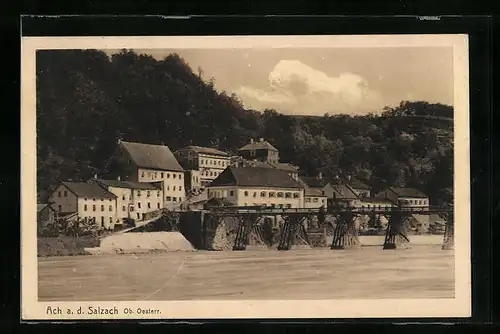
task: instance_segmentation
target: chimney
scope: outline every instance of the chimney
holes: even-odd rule
[[[253,143],[254,141],[254,139],[252,138],[250,138],[250,143]]]
[[[121,181],[121,177],[119,175],[117,178],[118,181]]]
[[[264,141],[264,138],[260,138],[259,141],[262,142]]]

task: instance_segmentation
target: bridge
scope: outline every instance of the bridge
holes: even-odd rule
[[[279,236],[278,250],[289,250],[296,244],[310,244],[306,228],[306,224],[316,219],[321,230],[326,228],[325,219],[327,215],[334,217],[335,221],[331,249],[343,249],[360,246],[358,235],[359,228],[356,223],[358,217],[368,215],[372,220],[378,215],[383,215],[388,220],[383,249],[395,249],[403,247],[409,242],[406,225],[407,219],[413,215],[424,215],[437,214],[446,221],[446,228],[442,248],[445,250],[454,248],[453,229],[454,224],[453,213],[453,207],[422,206],[414,207],[332,207],[327,209],[295,208],[251,207],[215,207],[207,212],[209,221],[216,224],[220,223],[225,217],[234,217],[238,222],[236,239],[232,250],[244,250],[253,241],[263,244],[262,235],[262,221],[264,217],[274,216],[283,218],[284,223]]]

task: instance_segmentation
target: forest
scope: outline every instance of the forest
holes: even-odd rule
[[[352,175],[367,183],[376,191],[388,186],[404,186],[418,188],[429,195],[432,204],[439,205],[453,201],[453,121],[453,107],[424,101],[402,101],[397,107],[387,107],[364,116],[334,115],[326,114],[320,117],[283,115],[277,110],[246,110],[236,95],[215,89],[215,78],[203,78],[200,72],[195,73],[179,54],[171,54],[160,60],[128,50],[110,56],[99,50],[45,50],[37,52],[36,85],[37,95],[37,183],[39,200],[43,201],[53,186],[64,180],[86,180],[95,174],[107,176],[106,163],[114,151],[118,139],[168,145],[172,151],[189,144],[213,147],[233,153],[250,139],[263,137],[279,149],[281,161],[298,165],[302,175],[314,176],[320,172],[325,176]]]

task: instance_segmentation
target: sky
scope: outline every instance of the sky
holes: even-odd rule
[[[201,67],[204,80],[214,78],[216,89],[237,95],[245,107],[260,110],[270,108],[284,114],[309,115],[340,114],[363,115],[371,112],[380,113],[384,106],[397,106],[402,100],[421,101],[453,105],[453,49],[449,47],[405,47],[377,48],[362,48],[221,49],[135,49],[136,53],[149,54],[159,60],[171,53],[178,53],[189,65],[196,74]],[[107,50],[108,55],[117,51]]]

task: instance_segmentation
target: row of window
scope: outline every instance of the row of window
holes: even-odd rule
[[[215,171],[203,170],[205,171],[201,171],[201,175],[203,176],[207,176],[208,178],[208,176],[213,177],[220,175],[222,173],[219,171]]]
[[[147,172],[147,174],[148,178],[152,178],[157,179],[159,174],[161,179],[163,179],[166,173],[166,178],[168,179],[172,176],[173,179],[176,179],[177,177],[180,179],[182,179],[182,174],[171,173],[157,172]],[[141,172],[141,177],[144,178],[146,174],[145,170]]]
[[[175,184],[172,188],[173,191],[180,190],[178,191],[182,191],[182,186],[175,186]],[[169,191],[170,191],[170,187],[171,186],[167,185],[166,190]]]
[[[319,198],[315,197],[314,198],[308,197],[306,197],[305,200],[305,202],[309,203],[314,202],[312,203],[317,203],[319,202]],[[327,200],[323,199],[321,201],[323,204],[327,202],[325,201]]]
[[[203,165],[214,166],[225,167],[229,166],[229,161],[216,160],[210,159],[200,159],[200,166]]]
[[[173,201],[173,202],[177,202],[177,197],[170,196],[166,196],[165,200],[168,202]],[[182,201],[182,197],[178,197],[178,201],[180,202]]]
[[[101,205],[100,210],[101,212],[105,211],[105,205]],[[96,212],[96,205],[94,205],[96,204],[92,205],[92,211]],[[88,207],[87,204],[84,204],[84,206],[83,210],[86,211],[87,211]],[[113,210],[113,206],[111,205],[109,205],[109,211],[112,212]]]
[[[295,193],[289,192],[271,192],[261,191],[260,193],[260,197],[264,197],[268,196],[270,198],[276,197],[281,198],[283,197],[288,198],[299,198],[300,196],[298,192],[293,192]],[[248,191],[244,191],[244,196],[249,196],[249,192]],[[257,192],[253,192],[252,197],[257,197]],[[231,191],[229,195],[233,196],[233,191]]]
[[[427,200],[413,200],[409,199],[411,200],[404,200],[403,202],[407,203],[405,204],[418,205],[428,205]]]

